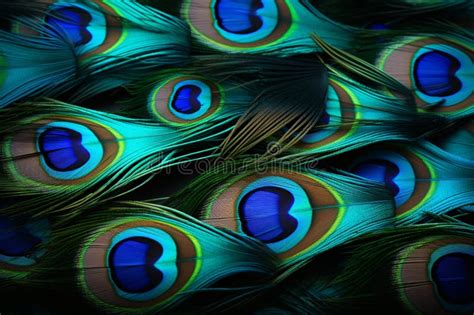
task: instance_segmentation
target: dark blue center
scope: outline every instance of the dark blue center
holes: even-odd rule
[[[463,253],[453,253],[441,257],[433,264],[432,273],[432,278],[436,285],[439,295],[446,301],[452,304],[469,304],[474,303],[474,256]]]
[[[256,238],[265,243],[273,243],[285,239],[295,231],[297,226],[297,221],[288,213],[294,203],[294,197],[290,192],[284,189],[275,187],[263,187],[254,190],[245,195],[240,202],[238,211],[240,216],[243,231],[248,235]]]
[[[355,166],[351,171],[353,173],[366,178],[385,184],[388,189],[389,189],[393,196],[397,196],[400,190],[398,186],[394,181],[394,178],[398,175],[400,171],[397,165],[391,162],[386,160],[376,159],[372,159],[363,162]]]
[[[198,98],[202,91],[200,87],[193,85],[184,85],[177,90],[173,97],[171,106],[175,110],[180,113],[187,114],[191,114],[199,111],[202,105],[199,101]]]
[[[309,135],[313,134],[322,130],[321,128],[329,124],[330,120],[330,117],[326,110],[323,110],[319,119],[317,123],[308,133]]]
[[[88,43],[92,39],[92,35],[87,29],[92,19],[91,15],[88,12],[77,7],[63,7],[53,10],[46,18],[46,22],[54,28],[61,30],[66,33],[69,38],[75,45],[79,45]]]
[[[87,149],[86,150],[82,144],[82,135],[75,131],[67,128],[51,127],[42,132],[39,138],[39,147],[46,163],[51,169],[58,171],[69,171],[74,170],[84,165],[90,159],[90,154]]]
[[[121,241],[113,247],[109,256],[109,263],[113,280],[117,287],[126,292],[131,293],[144,293],[154,288],[161,283],[164,274],[153,266],[163,254],[163,247],[157,242],[151,239],[143,237],[132,237]]]
[[[375,22],[376,23],[372,23],[368,25],[367,24],[367,29],[379,31],[382,30],[387,30],[389,29],[387,25],[383,23],[379,23]]]
[[[320,118],[319,119],[318,124],[321,125],[325,125],[329,124],[330,120],[330,117],[326,110],[325,109],[322,113]]]
[[[0,255],[15,257],[27,256],[31,254],[37,245],[41,243],[41,239],[38,238],[30,233],[27,228],[21,225],[17,225],[11,220],[5,217],[0,217]]]
[[[257,15],[257,10],[261,9],[263,5],[261,0],[217,0],[215,6],[215,14],[219,27],[231,33],[238,34],[250,34],[259,30],[263,24],[261,17]]]
[[[419,90],[425,94],[432,96],[443,97],[452,95],[456,93],[461,89],[462,85],[461,81],[456,77],[456,73],[460,68],[460,62],[453,56],[441,51],[432,51],[423,54],[416,60],[414,70],[414,76],[416,85]]]

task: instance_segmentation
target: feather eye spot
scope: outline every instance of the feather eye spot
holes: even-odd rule
[[[326,239],[339,224],[338,219],[344,209],[340,205],[340,198],[329,186],[308,174],[286,171],[271,170],[263,174],[256,174],[247,176],[228,183],[225,189],[212,197],[206,212],[203,217],[204,221],[212,225],[235,231],[258,239],[267,245],[269,249],[285,260],[303,255],[309,250]],[[227,206],[232,203],[232,207]]]
[[[429,237],[419,242],[415,246],[410,246],[399,252],[397,262],[394,267],[394,275],[397,280],[400,296],[406,307],[418,313],[442,314],[464,314],[469,312],[474,304],[474,241],[470,238],[443,235],[443,236]]]
[[[428,111],[443,114],[455,114],[467,111],[472,106],[474,95],[471,82],[474,54],[468,43],[458,40],[423,37],[403,38],[400,44],[391,46],[382,51],[378,57],[376,63],[378,67],[392,76],[414,92],[416,101],[419,111]],[[430,106],[437,103],[439,106]]]
[[[107,126],[92,120],[69,116],[52,116],[50,117],[24,123],[18,130],[5,144],[5,150],[11,160],[7,163],[10,174],[15,178],[29,184],[48,185],[57,186],[82,184],[97,177],[101,172],[115,163],[123,152],[124,142],[119,140],[122,136]]]
[[[183,9],[183,14],[192,26],[194,32],[204,40],[218,46],[224,46],[235,50],[250,49],[257,49],[264,46],[272,44],[283,39],[290,29],[292,25],[292,13],[289,4],[284,0],[192,0],[185,3]]]
[[[81,252],[79,261],[83,272],[78,276],[89,297],[112,306],[128,310],[154,308],[170,299],[190,285],[199,270],[200,246],[193,237],[183,230],[170,224],[155,220],[131,218],[124,221],[119,221],[111,225],[111,229],[95,235],[91,243],[84,247]]]
[[[296,229],[297,221],[289,212],[295,201],[293,195],[287,190],[276,187],[263,187],[254,190],[245,195],[242,199],[239,205],[239,211],[242,222],[242,228],[245,233],[258,239],[265,243],[274,243],[285,239],[291,235]]]
[[[306,134],[296,146],[299,150],[303,150],[322,147],[331,144],[335,143],[343,139],[355,128],[355,124],[349,123],[355,119],[356,115],[356,107],[357,101],[352,93],[342,83],[332,80],[329,83],[327,98],[324,109],[316,126]]]
[[[105,1],[97,0],[92,0],[88,2],[70,1],[55,1],[49,0],[38,4],[43,8],[45,13],[42,19],[49,29],[44,33],[37,30],[24,23],[14,22],[12,26],[13,32],[21,34],[40,36],[46,35],[55,37],[59,36],[64,37],[75,46],[80,61],[106,53],[112,49],[125,38],[127,34],[124,30],[120,16],[117,9],[112,4]]]
[[[191,124],[200,122],[211,117],[220,109],[223,96],[223,91],[220,86],[204,78],[197,76],[181,75],[177,75],[153,87],[149,97],[148,108],[150,113],[159,120],[172,125],[181,126],[187,126]]]

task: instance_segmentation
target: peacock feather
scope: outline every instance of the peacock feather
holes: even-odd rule
[[[48,212],[53,209],[70,209],[70,216],[83,206],[90,205],[119,188],[123,188],[135,179],[141,178],[178,161],[179,157],[174,155],[182,148],[191,146],[198,141],[205,143],[208,138],[209,146],[186,156],[191,159],[200,155],[211,155],[216,146],[212,139],[225,129],[220,130],[220,122],[217,118],[199,126],[175,128],[169,124],[159,124],[127,118],[57,102],[18,105],[9,109],[3,123],[6,129],[2,146],[3,173],[1,187],[4,196],[16,197],[21,196],[29,198],[6,208],[21,209],[39,214],[44,210]],[[17,113],[24,113],[26,109],[31,114],[27,117],[20,117]],[[100,187],[92,192],[91,187]]]
[[[183,127],[201,124],[211,120],[217,115],[224,121],[226,117],[230,120],[240,118],[248,109],[257,95],[255,89],[249,84],[243,84],[236,80],[232,79],[223,80],[212,76],[206,73],[198,73],[185,68],[165,70],[158,73],[152,78],[133,85],[128,86],[131,98],[117,104],[115,112],[128,116],[146,118],[172,126]]]
[[[418,113],[412,102],[408,102],[396,97],[392,97],[343,76],[334,74],[330,78],[324,110],[317,123],[292,149],[296,155],[304,155],[321,154],[346,150],[388,140],[407,140],[414,139],[424,134],[428,134],[446,123],[443,119],[432,115]]]
[[[417,314],[468,314],[472,309],[472,279],[473,275],[472,262],[474,255],[474,235],[471,227],[457,223],[439,223],[391,230],[360,238],[351,244],[327,255],[318,257],[299,270],[293,272],[273,290],[269,294],[279,297],[268,304],[291,313],[322,313],[341,314],[349,311],[358,313],[373,312],[385,306],[390,313]]]
[[[430,112],[451,117],[456,117],[472,115],[474,102],[473,83],[474,70],[473,61],[474,55],[473,51],[474,41],[463,37],[442,37],[421,36],[417,37],[407,37],[395,38],[392,42],[387,44],[386,48],[379,52],[375,64],[381,69],[392,76],[414,92],[416,104],[420,111]]]
[[[20,34],[28,37],[19,45],[2,47],[2,54],[7,71],[14,72],[17,67],[22,68],[26,65],[41,67],[53,66],[50,76],[35,84],[36,89],[53,88],[60,77],[65,82],[73,80],[82,85],[73,97],[78,100],[144,77],[152,71],[168,65],[180,65],[187,62],[189,49],[188,28],[183,22],[169,15],[147,6],[142,5],[135,1],[109,0],[86,1],[66,0],[57,1],[34,1],[30,4],[23,2],[5,2],[6,7],[30,8],[18,16],[12,14],[11,33],[4,33],[4,42],[17,41]],[[47,47],[59,41],[55,46],[66,46],[66,51],[48,57]],[[28,60],[25,55],[37,53],[47,55],[37,59],[34,63]],[[16,79],[12,76],[11,89],[22,85],[22,77]],[[61,64],[56,60],[68,59],[74,67]],[[15,101],[17,96],[9,101]],[[3,106],[10,104],[6,101]]]
[[[261,241],[282,260],[283,264],[295,263],[336,246],[364,233],[391,225],[394,212],[392,201],[386,191],[380,186],[362,182],[352,177],[310,170],[298,170],[270,165],[257,166],[251,163],[232,169],[230,165],[224,163],[197,178],[187,187],[176,195],[171,197],[170,204],[179,206],[184,210],[194,214],[209,224],[241,233]],[[357,189],[358,194],[352,194]]]
[[[67,229],[54,229],[46,251],[36,267],[32,267],[29,282],[22,281],[26,286],[47,287],[53,281],[60,287],[72,290],[81,298],[98,307],[112,313],[128,312],[142,314],[163,311],[189,300],[195,295],[204,294],[207,289],[223,292],[222,300],[215,300],[216,306],[224,305],[226,301],[249,294],[246,290],[260,291],[257,284],[262,283],[275,272],[275,258],[259,243],[249,238],[213,228],[172,209],[166,209],[143,203],[136,202],[104,207],[102,211],[82,218],[77,224],[70,225]],[[229,282],[225,288],[226,279],[240,276],[253,278],[253,289],[248,282],[243,288]],[[60,266],[56,265],[59,259],[66,262]]]

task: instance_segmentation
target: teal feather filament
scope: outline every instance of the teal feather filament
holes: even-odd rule
[[[61,83],[62,90],[68,90],[77,70],[74,53],[67,44],[59,39],[53,38],[34,38],[13,34],[0,30],[0,109],[13,102],[31,94],[43,93],[47,94],[53,91]]]
[[[466,165],[474,165],[474,151],[472,148],[474,141],[474,120],[468,120],[460,124],[453,129],[439,134],[432,139],[430,141],[445,152],[447,159],[460,162]]]
[[[6,57],[2,54],[0,54],[0,86],[1,88],[7,78],[8,72],[7,73],[8,66]]]

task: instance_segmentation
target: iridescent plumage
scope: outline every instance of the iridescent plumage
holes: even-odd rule
[[[474,310],[474,158],[473,97],[474,1],[464,0],[171,0],[0,0],[0,313],[162,314],[220,313],[247,314],[472,314]]]

